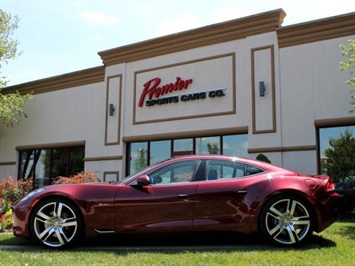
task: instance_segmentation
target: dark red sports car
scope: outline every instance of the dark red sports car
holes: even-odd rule
[[[336,220],[339,196],[335,191],[333,183],[328,176],[314,176],[302,174],[259,161],[223,156],[207,156],[189,156],[170,159],[148,168],[127,178],[116,184],[104,183],[68,184],[47,186],[33,191],[14,206],[14,235],[28,239],[32,238],[49,247],[68,247],[81,238],[97,236],[103,234],[136,233],[162,233],[219,231],[232,231],[250,234],[258,232],[274,244],[288,246],[298,245],[305,242],[313,231],[321,232]]]

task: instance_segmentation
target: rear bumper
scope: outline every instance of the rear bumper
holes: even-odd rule
[[[334,192],[335,193],[330,194],[329,196],[319,203],[318,210],[318,215],[317,213],[318,221],[317,226],[315,229],[316,232],[320,232],[324,230],[336,221],[338,215],[340,203],[340,196],[339,194]]]

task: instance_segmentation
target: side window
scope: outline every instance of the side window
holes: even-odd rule
[[[250,165],[246,165],[246,175],[251,175],[258,174],[264,172],[264,170],[254,166]]]
[[[173,163],[158,169],[153,172],[148,174],[151,184],[155,184],[157,185],[162,184],[166,184],[186,182],[190,182],[195,175],[199,165],[200,164],[200,160],[191,160],[189,161],[179,162]]]
[[[239,162],[235,162],[226,160],[207,160],[206,165],[206,179],[209,180],[226,179],[235,178],[239,178],[264,172],[264,170],[251,165],[244,164]]]

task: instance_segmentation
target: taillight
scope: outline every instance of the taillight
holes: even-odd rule
[[[325,187],[325,191],[328,192],[334,191],[335,190],[335,186],[333,182],[329,179]]]

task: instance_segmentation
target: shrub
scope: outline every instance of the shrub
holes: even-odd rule
[[[12,228],[12,207],[14,203],[15,203],[30,192],[32,188],[32,179],[24,180],[16,180],[12,177],[8,177],[0,181],[0,233],[6,230]]]
[[[85,172],[81,172],[73,176],[67,177],[63,177],[61,176],[56,179],[53,183],[54,184],[76,184],[83,183],[96,182],[100,182],[100,180],[93,172],[87,171]]]

